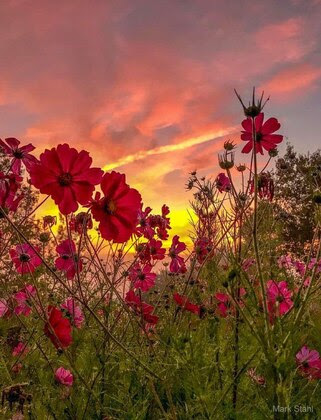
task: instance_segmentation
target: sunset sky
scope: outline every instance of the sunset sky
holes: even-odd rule
[[[186,210],[190,197],[183,188],[190,170],[198,169],[200,173],[214,176],[218,173],[217,152],[221,150],[224,139],[229,138],[238,143],[242,112],[233,92],[234,87],[247,98],[253,85],[272,95],[265,114],[278,117],[282,126],[281,133],[287,136],[299,151],[313,151],[320,147],[321,117],[320,99],[321,71],[320,62],[321,0],[107,0],[67,1],[7,0],[0,3],[0,137],[17,136],[23,143],[32,142],[37,148],[37,154],[47,148],[66,141],[78,149],[89,150],[96,166],[125,172],[129,183],[140,191],[146,204],[157,211],[165,201],[172,208],[175,233],[186,231]]]

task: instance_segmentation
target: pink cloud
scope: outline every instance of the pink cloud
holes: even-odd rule
[[[309,64],[300,64],[289,67],[279,72],[266,83],[264,85],[265,90],[272,94],[277,99],[287,99],[292,97],[292,95],[299,95],[302,91],[305,93],[315,86],[316,82],[321,78],[321,68],[315,67]]]

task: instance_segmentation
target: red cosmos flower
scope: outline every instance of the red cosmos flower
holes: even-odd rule
[[[153,238],[148,242],[139,244],[138,249],[139,258],[140,258],[142,262],[149,262],[153,259],[153,262],[157,260],[163,260],[165,257],[166,249],[162,247],[162,242]]]
[[[267,283],[267,292],[268,310],[270,314],[271,321],[273,321],[273,318],[275,315],[280,317],[288,312],[293,306],[293,302],[291,299],[293,292],[288,289],[287,282],[283,281],[279,282],[279,283],[273,280],[269,280]]]
[[[83,150],[80,152],[66,144],[59,144],[57,148],[47,149],[40,156],[40,163],[32,166],[30,172],[31,182],[41,193],[50,195],[58,206],[61,213],[65,215],[76,211],[79,203],[83,205],[89,204],[95,185],[100,183],[103,172],[100,168],[90,168],[92,160],[88,153]]]
[[[190,302],[187,296],[181,295],[177,293],[176,292],[173,296],[174,300],[178,306],[187,311],[191,312],[200,316],[201,310],[201,306],[199,305],[194,304]]]
[[[65,272],[68,279],[73,279],[77,271],[80,272],[82,271],[82,261],[80,258],[78,261],[78,256],[76,252],[76,247],[74,242],[69,239],[65,240],[56,247],[57,253],[61,255],[55,261],[55,265],[57,269]]]
[[[56,348],[67,348],[72,342],[71,330],[72,331],[71,325],[68,319],[63,317],[63,315],[61,311],[55,307],[50,305],[48,308],[48,321],[45,325],[44,332],[47,336],[52,342]]]
[[[150,219],[151,221],[149,214],[150,214],[152,210],[150,207],[146,207],[145,211],[142,208],[142,204],[141,207],[138,212],[138,224],[137,228],[136,233],[139,236],[143,235],[145,238],[150,239],[156,234],[150,224]]]
[[[0,147],[6,155],[10,156],[13,158],[11,162],[11,168],[12,172],[16,174],[20,174],[21,168],[21,163],[23,162],[28,172],[30,171],[31,166],[38,162],[36,158],[28,153],[32,151],[36,148],[31,144],[26,145],[19,148],[20,141],[15,138],[6,138],[4,143],[0,138]]]
[[[99,221],[99,230],[103,238],[107,240],[112,240],[116,243],[123,243],[127,241],[134,232],[136,227],[139,212],[141,208],[141,197],[137,190],[130,188],[125,181],[125,175],[114,171],[107,173],[103,176],[101,183],[101,187],[104,197],[100,199],[100,193],[96,193],[95,199],[91,204],[91,209],[94,220]]]
[[[166,217],[170,212],[169,208],[168,206],[164,204],[161,209],[162,213],[161,215],[151,215],[150,218],[150,224],[151,226],[155,231],[159,239],[164,240],[168,239],[168,230],[171,229],[170,224],[170,218]]]
[[[15,265],[17,272],[21,274],[33,273],[35,270],[42,262],[32,247],[28,244],[23,244],[21,245],[17,245],[16,248],[9,251],[11,258]]]
[[[145,264],[142,268],[139,263],[137,263],[130,269],[129,273],[129,277],[130,279],[133,283],[133,287],[136,289],[140,289],[144,292],[146,292],[155,285],[155,278],[157,277],[156,273],[151,272],[152,268],[150,264]]]
[[[136,295],[134,291],[132,290],[131,290],[127,292],[125,299],[126,303],[133,309],[136,314],[137,315],[141,316],[145,322],[152,325],[156,325],[158,323],[159,317],[151,313],[154,311],[154,307],[142,301],[140,297]]]
[[[186,271],[186,266],[184,260],[184,258],[178,255],[179,253],[183,252],[186,248],[186,247],[185,243],[179,241],[179,236],[175,235],[172,240],[172,244],[169,250],[169,255],[171,259],[170,268],[170,272],[175,273],[185,273]]]
[[[310,379],[321,379],[321,363],[320,356],[318,351],[309,349],[307,346],[303,346],[300,351],[296,355],[296,361],[299,368],[300,373],[304,376]]]
[[[229,178],[223,173],[219,173],[215,181],[217,189],[218,189],[220,193],[225,192],[229,192],[231,189],[231,184]]]
[[[20,202],[23,197],[23,193],[16,197],[16,194],[21,185],[22,180],[23,178],[17,175],[13,174],[6,175],[2,172],[0,172],[0,207],[9,211],[15,212]],[[1,217],[1,211],[0,213],[0,219]]]
[[[280,128],[280,124],[276,118],[269,118],[263,125],[264,113],[260,113],[255,119],[256,141],[256,148],[255,152],[263,154],[263,148],[268,151],[276,148],[278,144],[283,141],[283,136],[278,134],[272,134]],[[242,153],[249,153],[253,148],[254,141],[253,139],[253,135],[252,118],[249,117],[241,122],[244,129],[241,135],[241,139],[248,142],[242,150]]]

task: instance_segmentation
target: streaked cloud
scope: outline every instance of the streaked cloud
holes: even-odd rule
[[[321,131],[321,123],[316,111],[319,103],[320,79],[320,35],[321,5],[319,1],[289,0],[268,2],[212,0],[179,1],[175,0],[152,1],[148,0],[99,0],[56,3],[48,0],[12,0],[0,3],[0,117],[3,122],[0,131],[0,137],[15,136],[35,143],[38,153],[66,140],[75,147],[89,150],[96,165],[125,172],[129,183],[142,191],[145,203],[157,208],[166,200],[173,210],[176,226],[180,224],[190,196],[183,189],[189,170],[200,169],[204,174],[215,176],[218,170],[216,155],[227,137],[239,143],[239,125],[243,115],[233,93],[235,87],[244,95],[249,94],[253,85],[260,86],[272,95],[272,99],[266,110],[267,115],[276,113],[282,124],[283,133],[291,132],[291,141],[301,148],[301,135],[311,133],[310,147],[318,146],[316,134]],[[46,212],[53,210],[52,203],[47,202]]]

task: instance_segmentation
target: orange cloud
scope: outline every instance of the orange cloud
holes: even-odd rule
[[[314,86],[316,82],[320,79],[321,75],[321,69],[308,64],[300,64],[284,69],[274,76],[271,80],[264,84],[265,90],[272,94],[274,93],[277,98],[285,98],[290,95],[297,94],[302,90],[307,90]]]

